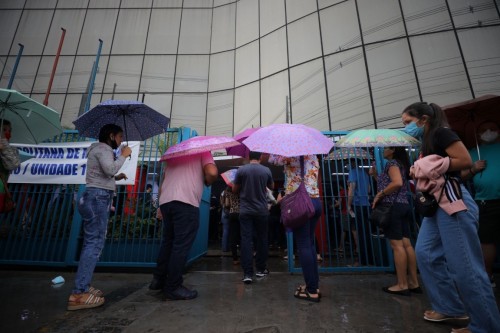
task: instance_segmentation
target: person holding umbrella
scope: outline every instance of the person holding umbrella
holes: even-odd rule
[[[478,207],[465,187],[460,181],[460,171],[472,168],[472,160],[466,148],[460,139],[448,126],[446,116],[438,105],[418,102],[407,107],[404,112],[417,118],[417,126],[424,126],[424,133],[420,159],[416,161],[409,174],[417,180],[417,189],[421,188],[421,183],[442,184],[441,188],[435,186],[429,190],[440,203],[434,216],[423,218],[415,249],[418,265],[432,308],[424,312],[424,319],[433,322],[460,322],[466,325],[470,317],[469,327],[454,328],[452,332],[473,333],[500,332],[500,316],[488,275],[485,270],[478,234]],[[444,192],[441,198],[440,192]]]
[[[67,306],[67,310],[77,310],[97,307],[104,304],[103,292],[90,285],[96,264],[104,246],[111,204],[116,186],[115,180],[127,179],[124,173],[116,174],[132,151],[128,146],[121,147],[121,155],[115,158],[113,150],[119,148],[123,139],[123,129],[115,124],[106,124],[99,131],[99,142],[92,144],[89,148],[87,154],[86,189],[78,203],[78,209],[83,221],[83,232],[84,238],[77,272],[75,278],[75,286],[69,298]]]
[[[305,284],[298,286],[294,294],[296,298],[317,303],[320,301],[319,284],[319,278],[317,254],[315,243],[315,231],[317,223],[322,212],[322,207],[319,194],[318,180],[319,172],[319,162],[316,155],[308,155],[301,157],[284,157],[277,155],[270,155],[266,154],[263,159],[271,164],[284,166],[284,170],[287,182],[285,189],[285,195],[289,194],[295,191],[303,181],[314,207],[314,215],[303,225],[293,230],[297,245],[297,249],[304,278]],[[301,163],[304,169],[302,172]]]
[[[488,120],[479,124],[476,130],[479,146],[469,150],[473,161],[472,167],[462,171],[462,178],[466,180],[472,179],[475,191],[475,200],[479,207],[479,234],[483,255],[486,270],[490,278],[492,287],[496,287],[493,277],[493,267],[497,254],[497,248],[496,244],[500,242],[500,179],[497,174],[500,167],[500,144],[499,127],[497,123]]]
[[[18,149],[9,145],[9,141],[11,137],[12,129],[10,121],[4,119],[0,119],[0,177],[6,184],[10,172],[16,168],[20,165],[20,159]]]
[[[162,240],[157,260],[157,265],[153,274],[153,279],[149,286],[150,290],[162,290],[167,300],[187,300],[196,298],[199,292],[192,290],[184,286],[182,274],[187,261],[188,254],[196,237],[199,225],[199,207],[205,183],[208,186],[215,182],[219,174],[210,151],[205,151],[195,154],[176,157],[168,159],[161,186],[159,196],[160,209],[157,216],[163,220],[163,227]]]

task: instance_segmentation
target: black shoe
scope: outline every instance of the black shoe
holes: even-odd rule
[[[382,290],[387,293],[396,295],[409,296],[411,295],[411,293],[409,289],[406,289],[397,291],[393,291],[388,288],[390,287],[383,287]]]
[[[241,280],[246,284],[250,284],[254,281],[253,280],[251,276],[243,276],[245,277]]]
[[[270,273],[268,269],[267,268],[261,271],[256,272],[256,277],[264,277],[268,275],[270,274],[268,273]]]
[[[423,294],[423,291],[421,287],[419,286],[420,287],[413,288],[409,288],[409,291],[413,293],[419,294]]]
[[[181,285],[181,286],[172,292],[165,291],[165,295],[168,300],[188,300],[196,298],[198,296],[198,292],[195,290],[191,290]]]
[[[154,277],[149,286],[149,289],[152,290],[159,290],[163,289],[164,283],[164,281],[160,280],[155,277]]]

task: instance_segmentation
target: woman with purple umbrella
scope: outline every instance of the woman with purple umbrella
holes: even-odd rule
[[[292,193],[298,188],[302,181],[302,173],[306,188],[315,209],[315,214],[310,220],[300,227],[293,229],[294,235],[296,240],[300,263],[302,268],[305,284],[298,286],[294,294],[296,298],[314,302],[320,302],[318,263],[315,242],[315,231],[317,223],[322,212],[322,207],[319,195],[318,181],[319,167],[318,159],[316,155],[309,155],[298,157],[284,157],[277,155],[265,155],[264,157],[268,162],[275,165],[283,165],[287,182],[285,188],[285,195]],[[301,165],[303,166],[303,173]]]
[[[107,227],[112,199],[116,188],[115,180],[127,179],[124,173],[117,174],[127,157],[131,155],[131,148],[127,146],[121,147],[121,155],[116,158],[113,151],[121,145],[123,138],[123,129],[115,124],[107,124],[102,127],[99,133],[99,142],[92,144],[88,151],[87,158],[86,189],[78,203],[78,209],[83,221],[83,232],[84,238],[78,268],[75,279],[75,286],[69,298],[67,306],[67,310],[77,310],[97,307],[103,305],[105,300],[102,291],[90,285],[95,267],[104,246]]]

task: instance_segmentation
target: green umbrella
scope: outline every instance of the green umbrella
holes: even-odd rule
[[[400,130],[388,129],[359,129],[361,130],[356,130],[346,135],[335,144],[336,147],[374,147],[397,146],[420,146],[420,141],[407,134]]]
[[[0,126],[2,119],[10,121],[12,129],[12,135],[10,142],[14,143],[33,144],[37,144],[62,133],[62,129],[59,118],[59,113],[52,109],[42,104],[15,90],[0,89]]]

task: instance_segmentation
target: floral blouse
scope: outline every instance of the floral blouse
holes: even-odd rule
[[[403,181],[403,185],[399,191],[395,191],[388,195],[383,197],[382,202],[390,204],[394,201],[394,202],[407,204],[409,203],[407,193],[407,184],[405,175],[401,174]],[[379,192],[387,187],[391,182],[391,180],[388,174],[390,167],[395,166],[402,172],[402,166],[395,160],[389,160],[386,165],[384,169],[383,173],[379,174],[377,180],[377,192]]]
[[[269,163],[276,165],[283,165],[286,178],[286,184],[285,193],[288,194],[293,192],[297,189],[301,182],[301,178],[300,157],[285,157],[277,155],[270,155]],[[319,198],[318,178],[319,168],[319,162],[316,155],[306,155],[304,158],[304,166],[305,170],[304,175],[304,181],[308,193],[311,198]]]

